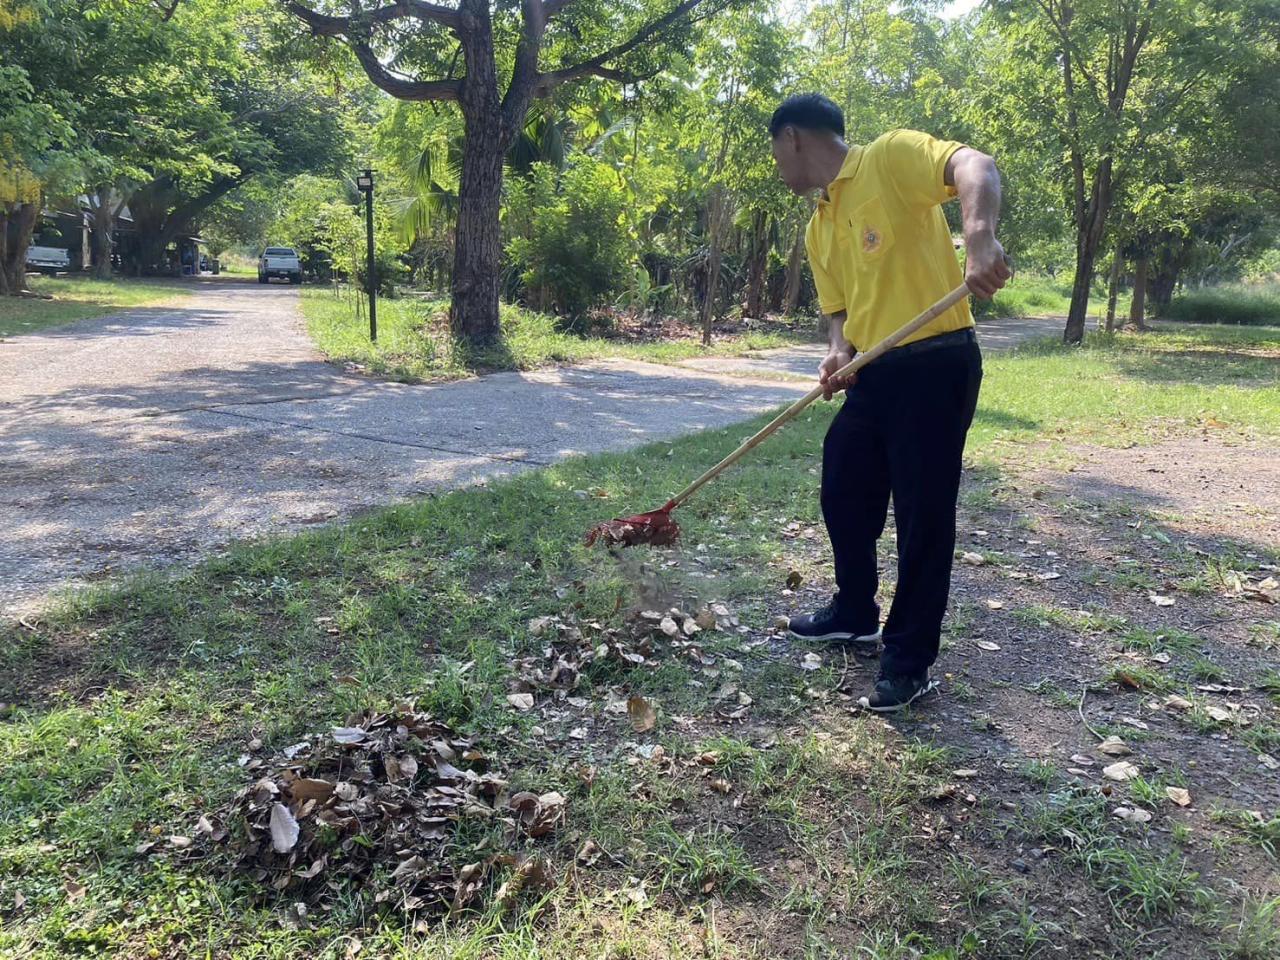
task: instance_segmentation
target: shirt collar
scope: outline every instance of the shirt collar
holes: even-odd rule
[[[853,179],[857,174],[862,156],[863,147],[855,144],[850,146],[840,170],[833,181],[828,186],[826,192],[830,194],[832,188],[841,181]],[[820,194],[818,200],[819,206],[825,206],[831,202]]]

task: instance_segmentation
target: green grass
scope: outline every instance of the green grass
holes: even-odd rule
[[[1038,274],[1019,272],[1007,287],[998,293],[988,305],[984,304],[978,306],[979,313],[1000,317],[1039,316],[1065,316],[1068,312],[1071,298],[1072,278],[1068,273],[1057,279]],[[1088,315],[1095,318],[1105,316],[1107,295],[1105,287],[1095,284],[1090,300]],[[1122,292],[1117,301],[1117,313],[1127,318],[1130,297],[1127,292]]]
[[[921,799],[955,767],[969,765],[941,748],[838,710],[823,711],[840,663],[803,676],[792,663],[744,649],[740,635],[699,635],[726,673],[700,688],[685,662],[662,661],[658,669],[614,663],[590,671],[579,687],[609,734],[579,761],[554,740],[557,719],[536,737],[533,715],[516,715],[506,705],[513,660],[542,654],[529,618],[568,612],[612,625],[636,599],[635,579],[661,575],[670,594],[697,599],[728,599],[756,637],[765,623],[762,602],[786,578],[787,562],[777,543],[777,517],[818,523],[815,479],[822,437],[835,407],[822,405],[807,413],[681,510],[689,544],[706,545],[694,577],[687,566],[641,571],[644,552],[618,559],[580,545],[591,522],[655,503],[730,451],[766,418],[621,454],[576,459],[472,489],[416,500],[340,526],[240,545],[189,570],[108,583],[70,595],[30,624],[0,624],[0,701],[17,705],[0,717],[0,956],[48,958],[76,955],[340,956],[357,931],[369,956],[530,957],[600,954],[589,946],[605,937],[615,956],[705,956],[718,933],[691,919],[708,884],[748,915],[780,911],[785,899],[814,955],[985,955],[962,946],[972,935],[1000,944],[1014,956],[1064,942],[1064,936],[1021,899],[1026,889],[1001,895],[999,911],[981,908],[996,892],[973,864],[952,867],[935,839],[918,846]],[[581,872],[551,893],[556,909],[474,916],[418,934],[396,917],[382,918],[354,891],[344,889],[333,910],[299,931],[281,923],[285,903],[260,898],[248,879],[225,879],[215,863],[154,862],[139,859],[133,849],[143,839],[189,832],[200,812],[216,809],[245,781],[235,761],[252,736],[275,749],[357,712],[409,698],[464,731],[472,732],[518,783],[570,796],[568,825],[541,847],[564,864],[591,837],[618,857],[616,866]],[[1207,329],[1188,360],[1168,352],[1190,334],[1100,338],[1081,351],[1041,345],[989,360],[970,453],[980,460],[1009,454],[994,440],[1037,441],[1046,436],[1119,443],[1121,437],[1149,438],[1163,425],[1194,426],[1207,416],[1238,430],[1280,435],[1280,403],[1275,403],[1274,360],[1253,355],[1280,343],[1280,331],[1249,330],[1251,354],[1238,351],[1237,334]],[[1171,854],[1122,847],[1105,801],[1099,794],[1049,810],[1037,836],[1062,848],[1064,827],[1091,839],[1068,856],[1122,917],[1163,922],[1197,891],[1199,880]],[[600,712],[607,688],[643,693],[661,705],[658,735],[673,757],[706,750],[743,804],[705,807],[705,783],[680,765],[672,773],[630,764],[623,741],[638,738]],[[730,674],[723,660],[742,663],[740,687],[754,699],[752,722],[739,728],[716,723],[697,745],[677,722],[705,711],[711,690]],[[634,878],[689,909],[642,909],[617,893]],[[1089,611],[1063,620],[1064,628],[1124,631],[1120,621]],[[858,916],[861,940],[848,949],[830,945],[833,927]],[[1047,788],[1055,776],[1049,765],[1028,765],[1020,772]],[[951,922],[938,923],[940,890],[955,901]],[[785,726],[775,745],[757,743],[769,723]],[[963,890],[949,891],[946,871],[967,871]],[[1156,645],[1165,641],[1121,634],[1126,643]],[[589,786],[579,774],[586,762],[598,769]],[[11,911],[15,890],[27,900],[23,911]],[[1182,376],[1167,376],[1166,364],[1182,363]]]
[[[1230,284],[1187,291],[1173,298],[1165,313],[1167,319],[1181,322],[1252,325],[1280,325],[1280,283],[1265,284]]]
[[[53,295],[53,300],[0,297],[0,338],[34,332],[54,326],[107,315],[124,310],[161,305],[187,297],[188,291],[172,282],[124,279],[120,278],[104,281],[81,278],[59,278],[31,277],[28,284],[34,293]]]
[[[361,363],[372,373],[407,382],[453,379],[488,370],[530,369],[551,363],[617,357],[664,363],[702,356],[726,356],[814,341],[815,321],[799,318],[794,332],[747,333],[727,338],[719,336],[709,349],[696,338],[672,341],[632,342],[596,336],[583,336],[560,330],[554,317],[503,303],[501,310],[503,340],[500,346],[484,351],[469,351],[454,344],[446,332],[446,302],[406,298],[378,301],[378,343],[369,342],[367,317],[356,318],[350,299],[335,296],[332,288],[314,287],[302,290],[302,308],[310,332],[318,347],[332,361]]]

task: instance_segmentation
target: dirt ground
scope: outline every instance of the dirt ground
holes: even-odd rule
[[[1065,466],[970,471],[962,496],[951,612],[935,676],[943,680],[939,697],[889,724],[905,738],[925,737],[947,747],[957,773],[956,793],[925,811],[919,875],[945,886],[937,862],[947,849],[958,849],[1022,887],[1041,917],[1069,932],[1068,956],[1122,956],[1140,940],[1151,956],[1208,956],[1208,940],[1184,923],[1136,925],[1132,931],[1106,921],[1106,899],[1063,862],[1071,838],[1029,836],[1018,821],[1037,801],[1104,791],[1110,808],[1135,807],[1130,785],[1104,779],[1101,770],[1120,759],[1097,751],[1102,736],[1119,735],[1132,752],[1125,756],[1157,790],[1153,820],[1145,827],[1116,821],[1140,847],[1160,855],[1176,845],[1210,886],[1270,899],[1280,893],[1275,853],[1241,841],[1227,824],[1243,810],[1273,818],[1280,807],[1280,710],[1274,696],[1280,657],[1280,567],[1280,460],[1270,448],[1210,433],[1136,449],[1067,448]],[[771,613],[786,616],[826,601],[831,584],[818,580],[775,602]],[[828,550],[822,528],[793,531],[796,557],[825,562]],[[843,687],[854,698],[875,679],[875,660],[857,659]],[[1191,802],[1183,807],[1166,798],[1165,786],[1184,785]],[[892,577],[892,552],[881,571]]]

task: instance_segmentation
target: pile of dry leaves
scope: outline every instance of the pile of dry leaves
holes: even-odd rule
[[[405,704],[388,713],[366,714],[343,726],[296,743],[270,759],[242,756],[242,765],[257,776],[216,820],[202,817],[196,832],[208,838],[207,848],[230,850],[232,869],[296,900],[320,900],[326,892],[353,881],[373,887],[373,901],[407,911],[457,911],[471,904],[496,865],[516,868],[497,895],[508,900],[523,886],[550,882],[544,859],[495,853],[455,870],[445,851],[460,822],[472,818],[504,824],[513,849],[521,839],[545,836],[562,822],[567,801],[561,794],[508,793],[508,785],[485,754],[441,723]]]

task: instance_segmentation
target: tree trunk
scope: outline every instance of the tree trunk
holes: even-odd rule
[[[752,215],[750,238],[750,257],[744,316],[761,319],[765,313],[764,300],[769,253],[768,232],[768,215],[763,211],[755,211]]]
[[[795,239],[792,245],[787,264],[783,310],[785,315],[792,316],[797,312],[801,287],[804,246],[805,223],[801,222],[797,227]]]
[[[500,336],[499,309],[500,208],[504,152],[500,140],[500,116],[467,118],[457,223],[454,265],[452,279],[450,328],[454,337],[476,345],[494,343]]]
[[[1145,319],[1145,298],[1149,260],[1149,256],[1145,253],[1136,261],[1133,295],[1130,312],[1129,323],[1139,330],[1146,330]]]
[[[1116,329],[1116,308],[1118,296],[1118,285],[1124,256],[1118,248],[1113,254],[1110,272],[1108,290],[1108,300],[1105,329],[1109,334]]]
[[[6,232],[4,256],[0,261],[0,271],[4,274],[5,294],[17,295],[26,291],[26,256],[43,201],[42,197],[35,202],[28,202],[11,205],[4,228]],[[13,242],[9,243],[7,237],[10,222],[16,226],[16,235]]]
[[[711,343],[712,323],[715,318],[722,253],[722,241],[725,223],[728,219],[729,202],[726,189],[718,184],[713,187],[708,212],[709,244],[708,254],[706,294],[703,301],[701,322],[703,330],[702,343],[707,346]]]
[[[95,198],[92,202],[92,219],[91,234],[93,262],[92,267],[92,276],[103,281],[111,278],[112,235],[114,224],[114,206],[111,187],[98,187]]]
[[[1101,161],[1095,174],[1090,199],[1083,216],[1077,223],[1077,244],[1076,269],[1069,312],[1064,332],[1064,343],[1079,344],[1083,339],[1096,257],[1105,228],[1111,201],[1111,158]]]
[[[10,206],[8,202],[0,202],[0,296],[6,296],[10,294],[7,269],[8,257],[7,251],[8,245],[8,227]]]

